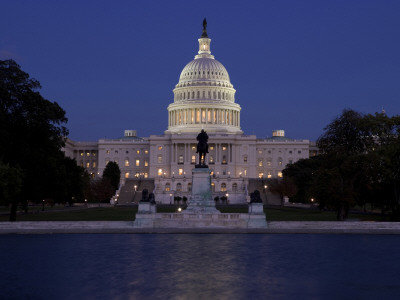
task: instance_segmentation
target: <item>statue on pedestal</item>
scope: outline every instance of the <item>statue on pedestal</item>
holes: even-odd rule
[[[197,168],[208,168],[208,167],[205,162],[206,162],[205,158],[207,153],[208,153],[208,136],[206,132],[202,129],[200,133],[198,134],[197,139],[198,142],[197,147],[197,152],[195,153],[199,153],[199,161],[198,165],[194,166]]]

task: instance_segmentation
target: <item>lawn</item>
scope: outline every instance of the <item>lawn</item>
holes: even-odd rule
[[[105,208],[104,207],[76,209],[65,209],[57,211],[49,211],[41,212],[35,211],[34,213],[22,214],[17,214],[17,221],[132,221],[135,219],[135,215],[137,211],[137,206],[119,206],[115,207]],[[9,215],[0,215],[0,221],[9,221]]]
[[[17,214],[17,221],[134,221],[137,210],[137,206],[117,206],[113,207],[79,208],[66,208],[52,211],[48,210],[44,212],[40,210],[32,210],[27,214]],[[322,211],[315,209],[307,209],[275,207],[265,207],[264,209],[268,221],[336,221],[336,216],[335,212],[329,211]],[[382,219],[381,215],[364,214],[356,213],[351,213],[348,220],[371,221],[387,221],[387,219]],[[217,207],[221,212],[228,213],[246,213],[248,210],[241,206],[236,206],[222,205]],[[175,212],[176,208],[173,206],[169,207],[164,205],[157,208],[157,212]],[[9,215],[4,213],[0,215],[0,221],[9,221]]]

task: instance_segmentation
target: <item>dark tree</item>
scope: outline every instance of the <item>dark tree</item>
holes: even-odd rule
[[[44,199],[52,196],[53,192],[50,188],[57,183],[57,166],[61,165],[64,156],[61,150],[68,132],[63,124],[67,122],[64,110],[55,102],[44,99],[38,91],[41,87],[38,81],[32,78],[26,73],[22,71],[19,65],[12,60],[0,61],[0,161],[21,172],[22,185],[18,195],[13,194],[11,220],[15,220],[15,212],[18,202],[30,200],[40,202]]]
[[[114,189],[115,192],[118,189],[119,185],[121,172],[119,167],[117,163],[110,161],[106,166],[106,167],[103,172],[103,178],[107,178],[110,181],[111,185]]]

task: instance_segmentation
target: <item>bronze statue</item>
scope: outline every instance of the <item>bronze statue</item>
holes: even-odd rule
[[[204,18],[203,23],[203,29],[202,36],[200,37],[204,38],[208,38],[207,31],[206,26],[207,28],[207,23],[206,18]]]
[[[199,153],[199,164],[195,167],[205,168],[209,167],[205,164],[206,159],[205,161],[206,154],[208,153],[208,136],[206,132],[202,129],[200,133],[198,134],[197,139],[198,143],[197,148],[197,152],[195,153]]]

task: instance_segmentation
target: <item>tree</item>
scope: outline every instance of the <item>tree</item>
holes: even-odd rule
[[[103,172],[103,178],[107,178],[110,182],[112,187],[114,188],[114,192],[118,189],[119,185],[121,172],[119,167],[117,163],[115,162],[110,161],[106,166],[106,167]]]
[[[71,162],[67,160],[61,150],[68,132],[64,125],[67,121],[64,110],[56,103],[43,98],[38,91],[41,87],[36,79],[30,78],[28,74],[21,70],[20,66],[13,60],[0,61],[0,142],[0,162],[7,167],[13,176],[6,177],[2,185],[9,186],[20,181],[12,195],[8,193],[3,193],[4,201],[11,204],[10,220],[15,221],[17,202],[22,202],[26,204],[28,200],[38,203],[45,199],[51,198],[57,201],[63,201],[68,197],[69,187],[65,185],[66,181],[71,175],[82,178],[81,170],[72,171]],[[14,180],[17,175],[19,180]]]

